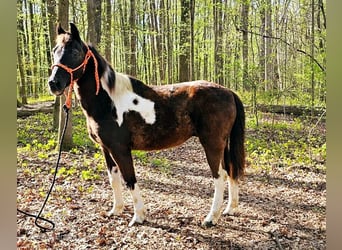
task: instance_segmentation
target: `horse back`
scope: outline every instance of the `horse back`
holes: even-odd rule
[[[198,136],[204,133],[216,133],[219,131],[224,131],[224,136],[228,136],[228,131],[232,125],[236,114],[234,99],[231,91],[219,85],[205,81],[197,81],[151,87],[143,84],[137,80],[133,79],[132,84],[133,90],[136,94],[153,102],[156,115],[156,121],[152,124],[147,124],[137,112],[128,112],[125,117],[125,124],[130,132],[131,136],[132,149],[148,150],[161,149],[176,146],[184,142],[192,136]]]

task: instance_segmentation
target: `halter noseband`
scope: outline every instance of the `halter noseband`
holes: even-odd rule
[[[80,65],[73,69],[70,68],[65,65],[59,63],[57,64],[53,64],[51,67],[52,70],[55,66],[63,68],[63,69],[70,74],[70,86],[67,94],[66,95],[66,100],[65,104],[68,109],[70,109],[72,100],[72,92],[74,83],[78,81],[80,79],[73,80],[73,73],[83,67],[83,74],[84,72],[87,64],[90,57],[92,57],[94,61],[95,69],[96,91],[96,95],[98,95],[100,86],[100,83],[98,71],[98,63],[96,58],[92,51],[91,51],[87,45],[86,44],[87,50],[87,52],[83,61]]]

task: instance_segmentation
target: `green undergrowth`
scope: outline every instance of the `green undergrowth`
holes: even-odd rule
[[[300,166],[325,170],[326,156],[325,122],[319,119],[299,118],[276,116],[265,114],[259,114],[257,125],[254,116],[247,114],[246,123],[246,141],[247,161],[249,166],[258,170],[269,171],[274,168],[291,168]],[[21,158],[21,153],[30,154],[42,160],[48,159],[50,155],[57,153],[57,131],[52,128],[52,115],[40,113],[23,119],[18,117],[17,122],[17,138],[18,160],[18,167],[24,167],[28,165],[27,160]],[[73,138],[74,146],[69,153],[80,155],[86,155],[87,157],[73,164],[83,164],[83,169],[80,175],[80,179],[85,181],[99,178],[99,172],[104,170],[105,166],[101,151],[89,138],[86,127],[86,123],[83,113],[78,109],[74,109],[72,118],[73,120]],[[166,174],[170,173],[172,162],[165,158],[156,156],[143,151],[133,151],[133,156],[138,164],[145,165],[157,169]],[[61,168],[59,174],[66,178],[76,172],[74,168],[66,169]]]
[[[259,117],[259,124],[256,124],[255,119],[251,116],[247,116],[247,135],[246,142],[247,160],[250,166],[254,168],[268,171],[278,167],[285,168],[308,167],[316,169],[321,169],[325,170],[326,156],[325,122],[318,119],[311,119],[303,117],[298,118],[286,117],[278,115],[269,115],[261,114]]]

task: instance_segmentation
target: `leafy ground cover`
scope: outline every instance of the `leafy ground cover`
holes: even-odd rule
[[[127,226],[133,214],[132,201],[128,191],[124,190],[125,209],[122,215],[108,218],[105,214],[112,207],[112,193],[107,176],[106,168],[99,149],[89,140],[85,127],[85,120],[79,110],[75,109],[73,115],[75,147],[69,152],[63,152],[57,180],[52,194],[44,211],[43,216],[54,221],[56,225],[55,231],[42,233],[34,224],[34,219],[18,214],[17,219],[17,249],[326,249],[326,154],[325,123],[322,119],[317,120],[260,114],[258,127],[252,117],[247,117],[246,147],[247,151],[247,173],[240,185],[240,207],[236,216],[222,216],[216,227],[204,229],[199,225],[209,210],[213,194],[213,181],[201,146],[195,137],[179,147],[153,152],[133,151],[137,176],[148,211],[147,220],[144,224],[132,227]],[[52,114],[39,114],[17,120],[17,208],[37,214],[51,182],[56,156],[56,131],[51,130]]]

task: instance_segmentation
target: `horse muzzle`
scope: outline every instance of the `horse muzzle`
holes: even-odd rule
[[[65,87],[63,86],[62,85],[59,81],[55,80],[49,80],[48,82],[50,90],[51,93],[57,96],[59,96],[63,94],[64,90]]]

